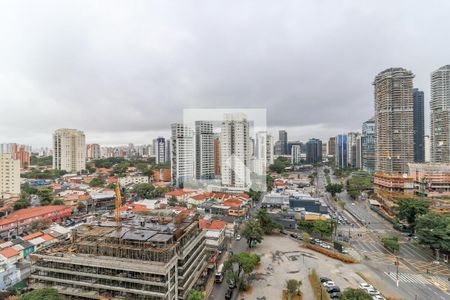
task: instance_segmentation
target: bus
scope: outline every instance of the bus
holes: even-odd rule
[[[219,264],[221,265],[219,266],[215,275],[215,281],[216,283],[220,283],[222,282],[224,277],[223,272],[223,264]]]

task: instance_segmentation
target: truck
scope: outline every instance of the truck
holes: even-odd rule
[[[223,264],[220,264],[215,275],[215,282],[218,283],[222,283],[223,279],[224,279],[223,268],[224,267]]]

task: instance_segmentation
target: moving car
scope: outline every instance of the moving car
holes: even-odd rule
[[[228,289],[226,292],[225,297],[225,299],[231,299],[233,294],[233,290],[232,289]]]
[[[224,276],[223,271],[223,267],[224,267],[222,263],[221,266],[220,264],[215,275],[215,282],[217,283],[221,283],[223,280]]]
[[[238,234],[236,237],[237,242],[238,241],[241,240],[241,235]]]

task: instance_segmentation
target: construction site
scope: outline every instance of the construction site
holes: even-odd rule
[[[93,224],[83,224],[74,231],[70,241],[40,251],[32,255],[33,271],[30,277],[30,285],[33,289],[48,287],[54,288],[68,299],[137,299],[148,300],[165,299],[169,300],[186,298],[187,294],[194,286],[207,266],[204,233],[200,228],[196,217],[181,213],[173,217],[157,217],[143,216],[120,222],[108,221],[100,221]]]

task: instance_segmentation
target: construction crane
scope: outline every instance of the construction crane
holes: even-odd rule
[[[121,219],[120,211],[121,207],[121,196],[120,185],[119,180],[117,180],[115,188],[115,220],[118,225],[120,225]]]

